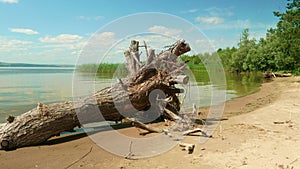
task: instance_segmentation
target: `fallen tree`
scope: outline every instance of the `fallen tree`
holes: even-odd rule
[[[157,55],[153,49],[147,50],[147,45],[140,46],[138,41],[132,40],[129,50],[123,52],[126,58],[127,64],[126,64],[129,74],[125,79],[119,79],[118,83],[111,87],[107,87],[84,99],[59,103],[55,103],[47,105],[39,102],[37,107],[17,117],[9,116],[6,123],[0,125],[0,149],[10,150],[15,148],[39,144],[64,131],[69,131],[84,124],[106,120],[111,121],[118,121],[124,118],[130,118],[134,117],[144,122],[139,125],[153,121],[161,117],[167,118],[171,120],[176,120],[181,119],[178,115],[180,108],[180,103],[177,95],[184,92],[183,89],[177,88],[175,84],[187,84],[189,79],[185,74],[184,76],[185,64],[178,61],[179,56],[191,50],[190,47],[183,39],[178,41]],[[147,57],[145,62],[140,62],[140,48],[145,46]],[[155,132],[162,130],[151,129]]]
[[[280,73],[269,71],[267,71],[263,73],[263,77],[267,79],[271,78],[275,77],[273,78],[280,77],[290,77],[293,75],[290,73]]]

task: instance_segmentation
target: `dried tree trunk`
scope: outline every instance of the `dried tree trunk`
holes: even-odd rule
[[[176,115],[180,109],[180,103],[176,95],[184,91],[175,87],[177,83],[186,84],[189,78],[183,74],[184,67],[181,63],[177,63],[177,58],[182,54],[189,51],[190,47],[184,40],[180,40],[173,45],[167,50],[156,56],[154,50],[150,49],[145,66],[141,64],[139,58],[139,45],[138,41],[132,41],[129,52],[126,50],[124,54],[127,60],[127,67],[130,75],[112,87],[102,89],[91,96],[84,99],[72,102],[55,103],[47,105],[39,103],[37,107],[19,116],[7,118],[7,123],[0,125],[0,149],[10,150],[20,147],[39,144],[58,134],[63,131],[73,130],[74,127],[91,122],[97,122],[105,120],[115,121],[136,115],[140,110],[149,113],[160,113],[173,120],[179,119]],[[150,100],[149,95],[156,89],[162,90],[166,98],[158,97],[153,106]],[[157,107],[158,112],[147,112],[150,106]],[[165,108],[161,108],[161,104],[166,104]],[[99,116],[99,109],[103,117]]]

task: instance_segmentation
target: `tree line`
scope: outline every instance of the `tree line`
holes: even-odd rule
[[[276,28],[270,28],[267,32],[264,38],[258,40],[249,38],[249,28],[243,30],[240,40],[236,47],[228,47],[224,49],[219,49],[215,52],[211,53],[207,53],[190,56],[182,56],[182,61],[189,61],[188,66],[195,64],[201,65],[213,55],[218,55],[220,58],[225,69],[236,72],[257,71],[265,71],[269,70],[276,71],[286,71],[300,74],[300,0],[287,0],[288,2],[286,7],[286,11],[282,13],[278,12],[273,12],[275,16],[279,18]]]
[[[258,41],[254,39],[249,39],[249,29],[243,30],[241,38],[237,48],[236,47],[221,49],[220,48],[217,52],[222,61],[223,65],[227,68],[234,71],[238,72],[247,71],[264,71],[268,70],[279,71],[281,70],[295,72],[295,73],[300,72],[300,0],[288,0],[286,11],[282,13],[278,12],[273,12],[275,16],[279,18],[276,28],[272,28],[267,31],[265,38],[262,38]]]
[[[275,28],[270,28],[267,32],[264,38],[258,40],[249,38],[249,29],[244,29],[241,35],[241,38],[236,47],[228,47],[224,49],[219,49],[215,52],[211,53],[207,53],[190,56],[185,55],[181,57],[181,60],[187,62],[187,65],[193,70],[205,70],[204,64],[209,64],[215,61],[209,58],[217,58],[212,55],[218,55],[225,69],[236,72],[257,71],[265,71],[269,70],[276,71],[283,71],[292,72],[296,74],[300,74],[300,0],[287,0],[287,3],[285,12],[273,12],[274,16],[280,18]],[[94,64],[96,65],[83,65],[78,68],[81,71],[95,71],[100,73],[107,72],[113,72],[117,67],[117,65],[111,64],[102,64],[101,66]]]

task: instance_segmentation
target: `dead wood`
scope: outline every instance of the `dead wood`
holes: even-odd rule
[[[280,77],[290,77],[293,75],[290,73],[280,73],[269,71],[267,71],[263,73],[263,77],[267,79],[271,78],[275,77],[273,78]]]
[[[118,121],[124,118],[136,117],[141,112],[146,112],[142,115],[146,116],[154,114],[158,118],[163,115],[170,119],[175,120],[179,118],[176,114],[180,111],[180,102],[177,95],[183,92],[183,89],[177,88],[174,84],[186,84],[189,79],[184,73],[185,68],[184,64],[178,62],[178,57],[190,50],[189,45],[183,40],[179,40],[164,51],[157,55],[153,49],[147,49],[147,59],[144,63],[140,61],[139,41],[132,41],[128,51],[123,52],[126,58],[127,64],[126,64],[129,74],[126,78],[118,80],[120,82],[111,87],[105,88],[86,98],[74,101],[69,101],[61,103],[56,103],[48,104],[38,103],[37,107],[23,114],[16,117],[8,117],[6,124],[0,124],[0,149],[8,150],[26,146],[36,145],[44,142],[53,136],[55,136],[61,132],[73,130],[75,127],[79,127],[83,124],[94,122],[99,122],[104,120],[113,121]],[[141,122],[133,121],[137,126],[145,128],[153,132],[162,132],[161,130],[153,129]],[[150,97],[151,93],[158,90],[164,94],[156,93],[154,99]],[[148,111],[152,106],[158,108],[154,109],[158,111]],[[165,109],[162,109],[161,103]]]
[[[194,144],[184,143],[183,142],[179,143],[179,146],[182,147],[182,150],[188,151],[190,155],[192,153],[193,153],[195,146]]]
[[[207,137],[211,137],[213,136],[209,135],[204,131],[200,128],[195,128],[193,129],[182,132],[184,133],[181,134],[186,135],[191,135],[191,134],[200,132],[202,135],[202,136]]]
[[[163,131],[163,130],[158,128],[152,127],[136,120],[135,119],[127,118],[125,118],[129,121],[135,126],[142,129],[147,131],[151,133],[162,133]],[[144,135],[143,133],[142,135]]]

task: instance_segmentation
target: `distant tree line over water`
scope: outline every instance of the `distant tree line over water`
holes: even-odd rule
[[[96,73],[113,73],[118,70],[118,71],[123,72],[125,72],[126,71],[125,64],[109,63],[103,63],[99,64],[83,64],[76,67],[77,70],[81,72]]]

